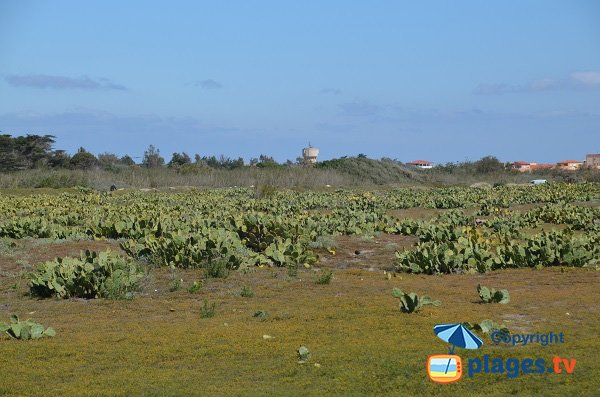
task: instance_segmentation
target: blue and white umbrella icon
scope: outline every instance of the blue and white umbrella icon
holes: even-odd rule
[[[459,347],[469,349],[477,349],[483,345],[482,340],[461,324],[442,324],[434,326],[434,333],[441,339],[453,345],[449,353],[453,355],[454,347]]]

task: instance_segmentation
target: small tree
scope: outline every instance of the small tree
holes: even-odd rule
[[[173,153],[172,158],[168,165],[170,167],[180,167],[192,163],[190,156],[184,152],[180,154],[178,153]]]
[[[275,161],[273,157],[266,155],[261,154],[259,157],[259,162],[255,165],[258,167],[264,168],[269,167],[277,167],[279,164]]]
[[[48,157],[50,156],[55,137],[51,135],[46,135],[42,136],[38,135],[28,135],[24,137],[21,136],[14,138],[14,142],[19,153],[26,161],[30,168],[41,165],[44,165]]]
[[[0,170],[9,171],[26,169],[45,165],[52,154],[52,146],[54,142],[54,136],[48,135],[41,136],[37,135],[32,135],[12,137],[4,134],[0,136]]]
[[[151,144],[144,153],[143,161],[142,164],[149,168],[157,168],[163,166],[165,162],[164,158],[160,156],[160,151]]]
[[[0,135],[0,171],[11,171],[28,168],[24,158],[20,157],[13,139],[10,135]]]
[[[135,165],[135,161],[128,155],[125,155],[119,159],[119,163],[123,165],[130,166],[131,166]]]
[[[240,157],[236,160],[232,160],[231,163],[230,167],[231,169],[240,168],[244,166],[244,159],[241,157]]]
[[[98,162],[97,158],[92,154],[88,152],[82,147],[80,147],[77,153],[71,158],[70,163],[73,168],[80,169],[90,169],[97,166]]]
[[[214,168],[220,168],[220,164],[218,159],[213,155],[214,156],[206,157],[206,156],[202,158],[203,162],[209,167]]]
[[[475,162],[474,163],[476,173],[490,173],[504,170],[504,165],[494,156],[486,156]]]
[[[71,156],[63,150],[55,150],[52,154],[48,160],[48,165],[53,168],[67,168],[70,166]]]
[[[99,154],[98,157],[98,162],[101,168],[106,169],[111,169],[119,163],[119,158],[114,154],[108,153],[104,152],[106,153]]]

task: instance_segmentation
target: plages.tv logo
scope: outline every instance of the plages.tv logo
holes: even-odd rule
[[[461,324],[442,324],[434,326],[434,332],[438,337],[451,345],[447,354],[429,355],[427,363],[427,369],[429,377],[433,382],[445,384],[455,382],[462,378],[463,372],[462,360],[460,356],[454,354],[455,347],[470,349],[477,349],[483,345],[483,341]]]

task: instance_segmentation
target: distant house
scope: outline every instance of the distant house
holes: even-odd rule
[[[564,170],[576,170],[582,167],[583,166],[583,162],[578,160],[565,160],[557,163],[557,168]]]
[[[600,154],[588,154],[586,155],[585,166],[588,168],[600,169]]]
[[[521,172],[527,172],[532,170],[536,165],[537,167],[537,163],[533,162],[517,161],[512,164],[512,169]]]
[[[551,169],[557,166],[554,164],[536,164],[532,166],[531,167],[532,170],[547,169]]]
[[[528,172],[536,170],[545,169],[550,169],[555,167],[555,164],[539,164],[535,162],[534,162],[517,161],[512,164],[512,169],[517,171],[524,172]]]
[[[433,167],[433,163],[429,161],[425,160],[415,160],[406,164],[419,168],[424,169],[430,169]]]

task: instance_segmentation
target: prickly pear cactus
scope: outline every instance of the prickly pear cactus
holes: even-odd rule
[[[4,333],[13,339],[24,340],[38,339],[45,336],[52,337],[56,335],[54,329],[50,327],[46,328],[42,325],[30,319],[23,321],[19,320],[18,315],[11,315],[10,323],[0,322],[0,333]]]
[[[418,296],[415,292],[407,294],[395,287],[392,291],[392,295],[400,300],[400,310],[405,313],[411,313],[420,311],[424,305],[431,305],[438,306],[442,303],[438,300],[434,300],[428,296]]]
[[[497,291],[493,288],[489,288],[478,284],[477,290],[481,299],[484,303],[496,303],[507,304],[510,300],[510,296],[508,290],[504,289]]]

